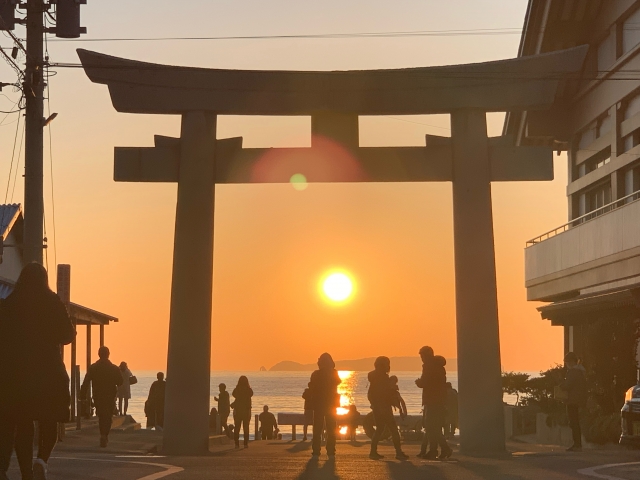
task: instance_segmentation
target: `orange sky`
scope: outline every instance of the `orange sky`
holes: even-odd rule
[[[287,185],[218,186],[216,201],[212,368],[254,370],[287,359],[308,363],[327,349],[338,359],[381,355],[414,355],[422,344],[429,344],[446,357],[455,357],[451,184],[313,185],[300,192]],[[119,317],[120,323],[108,328],[107,339],[115,360],[127,360],[132,369],[161,369],[165,367],[176,186],[155,184],[119,184],[112,182],[113,146],[151,146],[154,134],[179,135],[179,118],[118,114],[111,107],[106,87],[90,83],[80,69],[61,69],[51,80],[51,109],[61,114],[52,125],[53,142],[56,243],[50,241],[49,261],[72,264],[72,300]],[[89,38],[119,37],[241,35],[502,28],[521,27],[527,1],[480,0],[468,1],[323,2],[321,7],[283,0],[270,3],[245,0],[231,2],[195,0],[188,2],[109,0],[83,6],[84,24],[89,27]],[[316,69],[389,68],[481,61],[516,56],[518,35],[457,36],[368,39],[246,41],[49,43],[53,62],[77,62],[73,49],[80,46],[112,54],[167,63],[226,68]],[[523,249],[525,241],[566,221],[566,157],[557,157],[555,182],[494,184],[493,191],[503,365],[505,369],[537,370],[561,360],[562,331],[541,320],[532,303],[526,302],[523,275]],[[245,146],[305,146],[310,144],[309,118],[258,118],[224,117],[219,120],[218,138],[243,135]],[[448,117],[361,118],[361,145],[424,145],[425,133],[448,135]],[[348,269],[358,282],[358,294],[346,308],[331,308],[319,299],[316,282],[331,266]],[[0,187],[6,186],[16,115],[6,118],[0,131],[0,149],[5,152],[0,174]],[[49,239],[53,230],[50,173],[47,165],[45,193]],[[490,115],[490,134],[500,135],[502,115]],[[0,108],[8,110],[18,96],[6,91]],[[21,202],[22,191],[20,178],[13,199]],[[6,67],[1,72],[7,79],[12,72]]]

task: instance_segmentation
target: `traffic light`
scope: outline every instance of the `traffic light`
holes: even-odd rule
[[[87,0],[51,0],[51,3],[56,3],[56,36],[60,38],[78,38],[82,34],[87,32],[86,27],[80,27],[80,5],[87,3]]]
[[[19,0],[0,0],[0,30],[11,31],[15,29],[15,7]]]

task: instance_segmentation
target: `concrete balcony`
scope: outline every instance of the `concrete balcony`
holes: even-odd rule
[[[621,286],[627,280],[640,275],[640,200],[640,191],[614,202],[528,242],[525,252],[525,277],[528,300],[556,301],[577,295],[584,289],[617,282],[611,286]]]

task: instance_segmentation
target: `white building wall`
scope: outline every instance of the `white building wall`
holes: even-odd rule
[[[19,249],[15,247],[4,247],[3,261],[0,265],[0,277],[16,282],[23,267],[22,255],[20,253]],[[15,245],[16,243],[15,233],[11,231],[5,240],[5,245]]]

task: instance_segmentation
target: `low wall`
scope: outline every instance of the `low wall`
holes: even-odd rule
[[[547,415],[543,413],[538,413],[536,419],[536,439],[538,444],[555,445],[570,447],[573,443],[571,429],[567,426],[562,426],[556,425],[550,428],[547,424]]]

